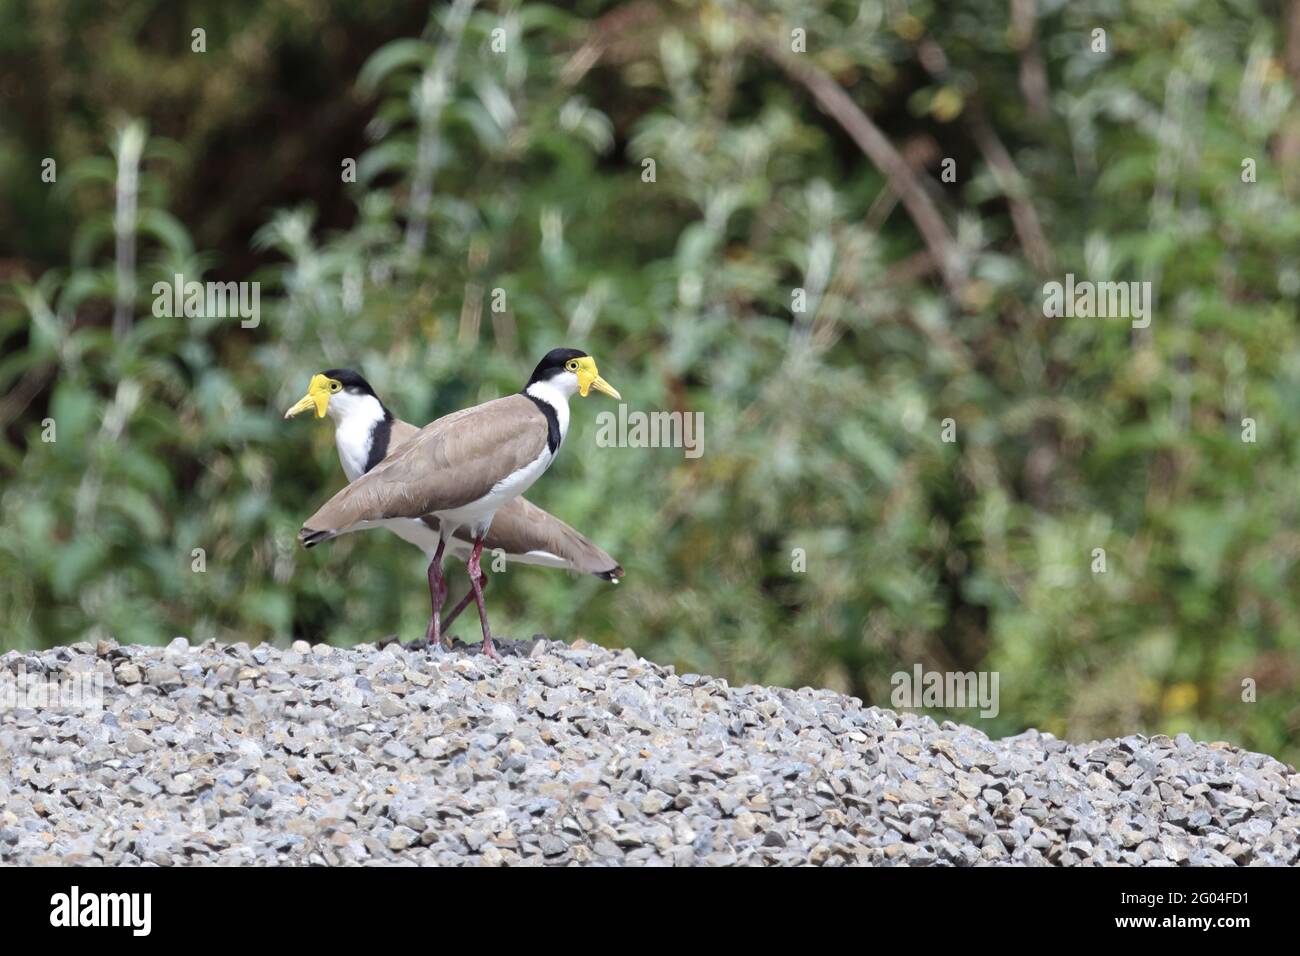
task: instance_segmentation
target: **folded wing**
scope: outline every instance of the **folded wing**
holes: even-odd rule
[[[499,548],[508,554],[527,556],[534,553],[554,555],[572,570],[595,575],[614,582],[623,575],[623,570],[610,555],[566,523],[520,496],[506,504],[498,511],[485,541],[485,546],[490,549]]]
[[[442,417],[423,428],[375,468],[341,490],[306,521],[298,536],[306,543],[315,543],[363,522],[394,518],[417,518],[430,513],[462,507],[486,496],[498,482],[536,460],[546,447],[547,421],[534,402],[522,395],[512,395]]]

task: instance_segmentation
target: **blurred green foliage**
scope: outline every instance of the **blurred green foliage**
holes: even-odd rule
[[[539,354],[559,343],[587,348],[633,409],[702,411],[705,451],[597,447],[595,415],[610,404],[578,400],[564,455],[530,495],[614,553],[629,572],[619,587],[526,567],[499,577],[488,598],[500,633],[588,639],[734,680],[830,686],[887,706],[894,671],[998,669],[1002,713],[980,725],[994,735],[1035,726],[1077,739],[1138,730],[1223,738],[1295,760],[1299,724],[1300,372],[1296,65],[1286,61],[1282,6],[1253,0],[1224,5],[1040,0],[1036,23],[1006,2],[636,2],[435,4],[432,15],[404,3],[0,1],[0,509],[0,647],[33,647],[88,638],[359,641],[421,634],[428,613],[419,554],[384,533],[354,535],[305,554],[294,544],[298,524],[343,482],[327,425],[279,417],[323,367],[357,367],[400,416],[418,422],[519,387]],[[946,287],[910,211],[791,58],[844,92],[899,150],[947,227],[959,286]],[[151,285],[175,275],[261,281],[261,323],[154,317]],[[1149,330],[1120,319],[1044,318],[1043,282],[1077,278],[1152,281],[1157,305]],[[123,165],[139,153],[134,216],[123,212]],[[57,159],[58,183],[40,181],[43,158]],[[206,53],[191,52],[193,28],[206,29]],[[1257,422],[1258,441],[1242,441],[1242,418]]]

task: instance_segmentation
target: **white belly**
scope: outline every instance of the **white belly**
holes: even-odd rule
[[[384,526],[403,539],[422,549],[427,555],[432,556],[437,547],[438,535],[421,521],[406,519],[389,519],[384,522]]]
[[[419,547],[430,559],[436,550],[438,542],[438,535],[422,522],[415,519],[393,518],[359,522],[339,534],[378,528],[386,528],[404,540]]]
[[[548,468],[554,457],[548,448],[544,448],[535,460],[499,482],[484,496],[476,501],[461,507],[436,513],[442,522],[452,530],[459,527],[467,527],[472,534],[482,530],[502,505],[525,492]]]

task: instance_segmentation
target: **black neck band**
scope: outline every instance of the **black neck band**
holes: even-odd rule
[[[556,453],[562,440],[558,416],[555,407],[549,402],[525,391],[521,393],[536,404],[546,417],[548,428],[547,445],[552,455]]]

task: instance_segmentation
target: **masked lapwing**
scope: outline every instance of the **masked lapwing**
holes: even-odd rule
[[[341,465],[349,483],[366,473],[420,432],[417,426],[396,418],[361,374],[349,369],[330,369],[312,376],[306,395],[284,413],[286,419],[313,410],[319,419],[328,415],[335,425],[334,438]],[[520,496],[501,505],[484,540],[485,551],[503,554],[507,562],[567,569],[590,574],[615,584],[624,573],[622,567],[607,553],[569,525]],[[401,538],[421,548],[427,561],[432,561],[439,539],[439,519],[432,514],[416,519],[397,519],[384,523]],[[466,560],[473,544],[467,528],[461,527],[446,547],[451,554]],[[444,633],[473,597],[472,588],[467,588],[465,595],[441,621]],[[489,578],[481,567],[482,586],[486,589]]]
[[[591,388],[620,400],[621,395],[600,376],[593,358],[577,349],[553,349],[539,362],[523,391],[447,415],[422,428],[399,449],[343,489],[305,522],[298,536],[306,548],[353,530],[431,515],[439,519],[438,541],[427,569],[433,610],[427,636],[431,648],[441,645],[440,610],[447,592],[441,564],[448,542],[464,527],[472,541],[467,564],[470,582],[482,627],[484,653],[496,657],[482,595],[480,561],[485,538],[499,509],[528,489],[551,465],[568,431],[570,397],[576,392],[586,398]]]

